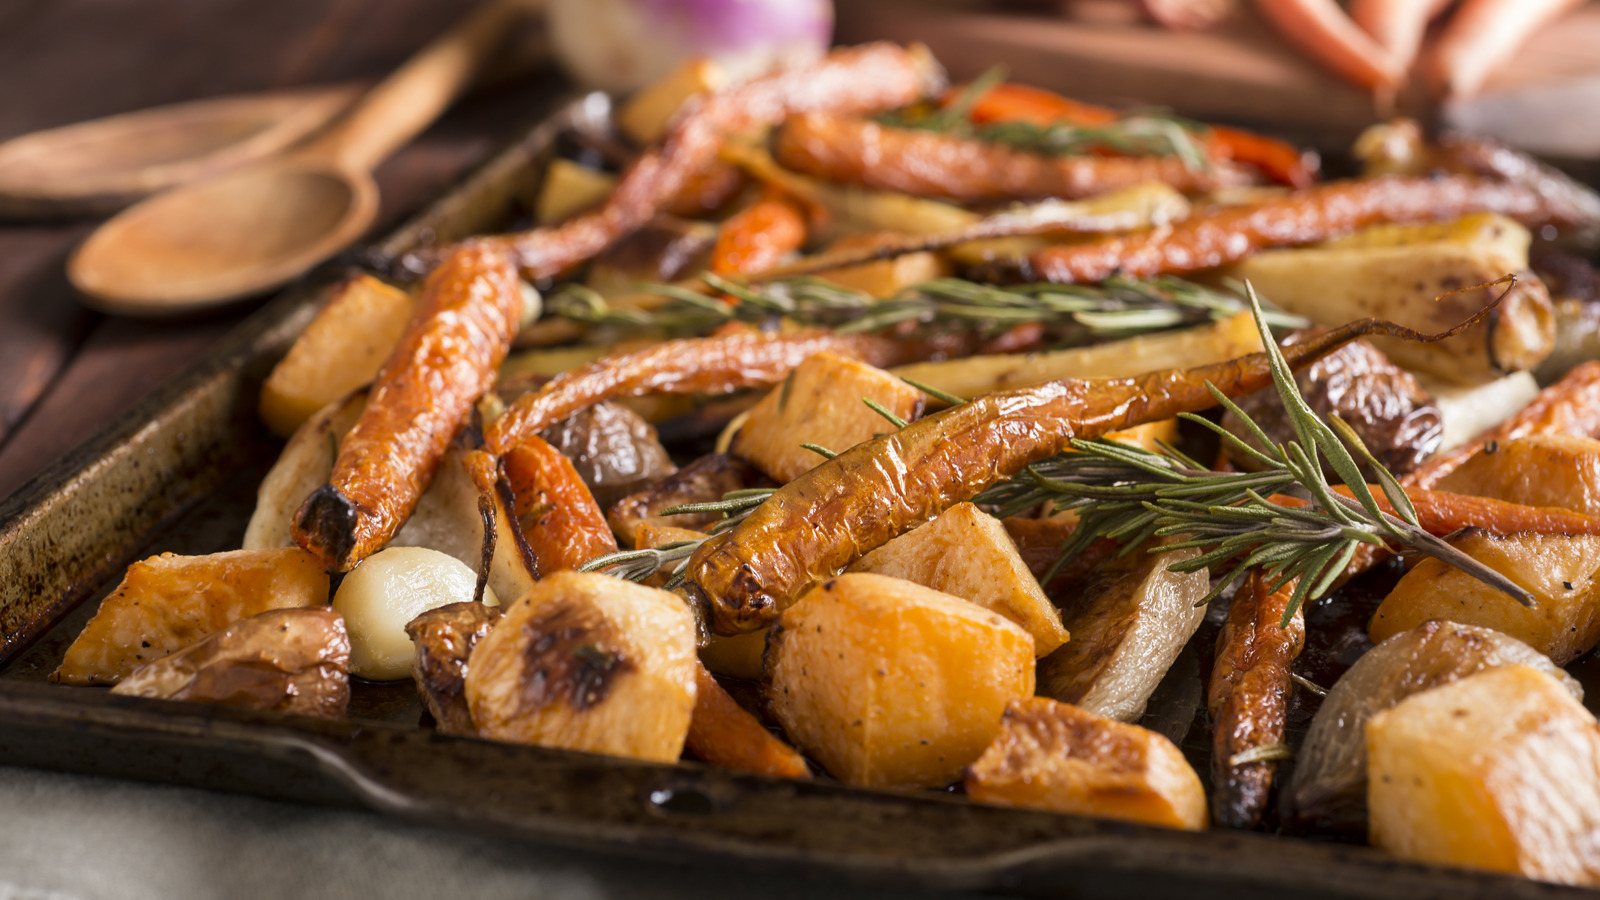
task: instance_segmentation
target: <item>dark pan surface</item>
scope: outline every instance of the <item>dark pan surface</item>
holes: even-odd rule
[[[130,560],[161,551],[195,554],[237,548],[259,482],[280,447],[257,422],[253,406],[262,376],[313,314],[316,299],[344,270],[332,265],[254,315],[209,356],[0,504],[0,762],[165,782],[313,803],[360,806],[412,820],[575,847],[766,868],[793,868],[850,879],[944,890],[990,890],[1050,896],[1321,897],[1403,898],[1588,896],[1586,892],[1516,879],[1400,863],[1363,847],[1221,831],[1191,834],[1051,814],[989,807],[934,793],[902,794],[740,775],[693,764],[663,765],[443,736],[428,728],[411,684],[358,684],[347,723],[114,696],[102,690],[55,686],[44,679]],[[382,267],[419,243],[448,240],[500,226],[529,204],[541,161],[563,133],[592,127],[606,113],[603,97],[565,106],[437,205],[372,252],[369,262]],[[1182,713],[1195,705],[1204,650],[1182,657],[1145,722],[1204,753],[1203,727]]]

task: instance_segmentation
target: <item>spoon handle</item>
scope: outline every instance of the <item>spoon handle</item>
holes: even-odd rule
[[[347,170],[367,172],[432,123],[453,102],[514,31],[521,18],[539,4],[538,0],[485,0],[465,19],[425,47],[375,87],[329,131],[308,145],[300,155],[329,159]]]

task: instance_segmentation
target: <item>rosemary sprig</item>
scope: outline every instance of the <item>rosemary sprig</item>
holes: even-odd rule
[[[667,543],[659,547],[622,551],[594,558],[578,569],[584,572],[610,570],[609,574],[631,581],[642,582],[666,569],[673,574],[664,587],[670,590],[682,582],[688,560],[705,538]],[[665,516],[688,514],[721,513],[725,516],[711,527],[710,534],[715,535],[735,527],[775,492],[773,488],[752,488],[726,492],[719,501],[685,504],[662,510],[658,515]]]
[[[1285,626],[1300,605],[1325,595],[1362,544],[1396,545],[1437,558],[1531,606],[1532,597],[1505,577],[1423,530],[1403,489],[1342,421],[1323,422],[1306,404],[1276,344],[1266,340],[1274,385],[1289,415],[1297,439],[1277,445],[1235,404],[1212,386],[1212,393],[1269,450],[1261,451],[1207,419],[1186,414],[1184,418],[1208,428],[1261,464],[1262,472],[1215,473],[1169,446],[1159,453],[1102,440],[1072,442],[1073,450],[1032,466],[1016,478],[985,491],[976,501],[999,506],[1002,515],[1050,502],[1058,510],[1077,510],[1080,521],[1057,563],[1058,568],[1102,536],[1119,541],[1125,553],[1153,537],[1181,537],[1160,549],[1199,548],[1201,555],[1171,567],[1178,572],[1229,567],[1201,603],[1208,603],[1253,567],[1263,567],[1275,588],[1298,578],[1283,620]],[[1357,455],[1377,473],[1379,486],[1398,515],[1387,513],[1378,504],[1356,462]],[[1299,491],[1310,495],[1308,505],[1285,505],[1270,498]],[[1336,492],[1324,474],[1324,458],[1352,495]],[[1259,328],[1268,333],[1253,291],[1249,292]]]
[[[727,301],[675,285],[646,285],[641,289],[667,298],[656,310],[613,309],[597,292],[573,283],[545,298],[547,314],[625,330],[647,330],[669,334],[704,334],[729,321],[761,323],[781,316],[802,325],[830,327],[842,333],[873,332],[911,322],[923,330],[956,329],[995,334],[1019,323],[1041,323],[1059,332],[1057,345],[1066,346],[1198,324],[1234,315],[1247,307],[1240,297],[1167,276],[1149,281],[1115,277],[1097,286],[1042,284],[999,287],[950,277],[913,286],[882,300],[817,277],[799,277],[749,285],[707,272],[700,277]],[[1276,327],[1303,327],[1307,320],[1274,310],[1267,320]]]

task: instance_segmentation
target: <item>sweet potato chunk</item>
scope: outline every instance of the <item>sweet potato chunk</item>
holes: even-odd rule
[[[789,378],[754,407],[733,442],[732,453],[745,458],[779,482],[788,482],[823,462],[823,457],[801,445],[809,442],[839,453],[895,427],[863,403],[864,398],[872,399],[906,421],[915,418],[923,406],[921,393],[888,373],[864,363],[826,352],[811,356],[794,369]]]
[[[323,407],[372,381],[410,321],[414,302],[408,294],[365,273],[343,282],[273,370],[261,389],[260,416],[275,433],[286,437]]]
[[[675,595],[605,575],[560,571],[548,576],[508,609],[499,624],[478,642],[468,661],[464,695],[478,735],[504,741],[573,749],[666,762],[676,761],[682,753],[696,699],[695,621],[686,605]]]
[[[348,667],[350,646],[342,616],[330,609],[274,609],[231,624],[193,645],[136,669],[111,689],[116,694],[243,707],[303,715],[338,718],[345,714],[350,696]]]
[[[1496,629],[1527,643],[1562,666],[1600,642],[1600,586],[1594,578],[1600,567],[1600,536],[1523,533],[1499,535],[1472,528],[1450,539],[1452,545],[1496,570],[1534,595],[1535,607],[1525,607],[1509,596],[1438,560],[1424,559],[1398,582],[1378,608],[1368,629],[1373,641],[1378,642],[1435,618]]]
[[[297,547],[224,552],[203,556],[183,556],[167,553],[132,564],[116,589],[103,600],[97,612],[67,650],[61,665],[49,678],[55,682],[76,685],[113,685],[138,667],[200,641],[232,623],[269,610],[323,606],[328,602],[329,580],[322,561]]]
[[[1600,879],[1600,730],[1593,716],[1555,680],[1533,668],[1515,665],[1492,669],[1413,696],[1374,716],[1366,726],[1371,843],[1403,858],[1516,873],[1543,880],[1592,886]]]
[[[851,785],[908,788],[942,786],[959,778],[962,767],[976,759],[996,736],[1006,703],[1034,693],[1033,640],[1021,627],[977,605],[903,580],[867,573],[841,575],[812,591],[783,613],[769,640],[768,659],[773,710],[789,736],[836,777]]]
[[[1034,639],[1036,656],[1045,656],[1066,642],[1069,637],[1060,616],[1027,566],[1002,524],[969,502],[956,505],[929,522],[868,553],[849,569],[854,572],[869,572],[900,578],[970,601],[999,614],[1024,628]]]
[[[1006,709],[998,737],[966,771],[965,784],[968,795],[979,802],[1026,807],[1192,830],[1203,830],[1207,823],[1206,799],[1200,780],[1179,749],[1163,736],[1144,728],[1097,716],[1071,705],[1036,697],[1011,702]]]
[[[1436,486],[1441,490],[1488,497],[1531,506],[1560,507],[1591,515],[1600,515],[1600,441],[1580,436],[1553,434],[1531,436],[1508,442],[1492,444],[1469,459]]]

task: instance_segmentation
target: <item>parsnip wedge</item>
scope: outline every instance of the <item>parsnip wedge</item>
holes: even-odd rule
[[[1515,873],[1547,881],[1584,885],[1600,884],[1600,731],[1593,716],[1555,680],[1533,668],[1514,664],[1485,671],[1411,697],[1372,718],[1366,726],[1371,843],[1404,859]]]

